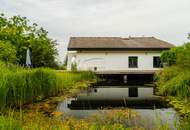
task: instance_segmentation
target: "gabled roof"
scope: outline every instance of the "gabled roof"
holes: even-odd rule
[[[158,39],[153,37],[131,37],[127,38],[115,37],[71,37],[70,40],[68,47],[68,50],[163,50],[171,48],[175,46],[169,43]]]

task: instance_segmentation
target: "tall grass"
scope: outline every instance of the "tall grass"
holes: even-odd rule
[[[83,81],[91,81],[96,79],[95,75],[91,72],[58,72],[55,70],[50,69],[46,68],[30,69],[25,69],[20,67],[10,66],[8,67],[4,64],[0,62],[0,107],[1,109],[8,105],[11,106],[18,106],[27,103],[31,103],[37,100],[56,95],[62,92],[66,89],[69,89],[77,86],[74,85],[78,82]]]
[[[15,120],[12,116],[0,116],[0,130],[20,130],[21,128],[21,124],[19,120]]]

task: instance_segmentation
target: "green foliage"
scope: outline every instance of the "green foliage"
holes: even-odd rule
[[[190,114],[190,108],[189,110],[190,106],[190,102],[187,100],[183,98],[177,97],[172,97],[170,96],[166,99],[170,102],[168,103],[171,104],[177,111],[178,109],[178,113],[183,116],[189,116]]]
[[[0,130],[20,130],[21,129],[21,125],[20,121],[16,120],[11,116],[0,116]]]
[[[172,129],[169,124],[165,121],[156,121],[161,119],[157,119],[154,124],[156,125],[150,124],[151,120],[143,120],[144,116],[140,117],[135,111],[127,109],[112,109],[112,110],[101,112],[103,113],[96,113],[93,115],[84,119],[77,119],[70,116],[69,117],[65,117],[64,120],[60,120],[60,119],[56,117],[52,117],[50,118],[46,117],[41,113],[32,111],[24,113],[22,118],[18,118],[17,120],[11,116],[12,118],[11,123],[15,123],[12,121],[16,121],[19,123],[18,121],[23,122],[18,129],[18,127],[14,130],[67,130],[170,130]],[[9,122],[3,122],[4,124],[2,125],[6,126],[9,126]],[[178,126],[174,128],[178,129]],[[6,115],[4,118],[7,119]],[[180,128],[184,128],[184,125],[183,127]]]
[[[180,130],[189,130],[190,128],[190,108],[189,110],[190,106],[190,103],[188,99],[186,99],[179,97],[173,97],[169,96],[168,98],[167,96],[167,99],[169,103],[170,104],[177,110],[179,115],[183,117],[181,122],[178,127],[179,127]]]
[[[159,93],[165,95],[169,95],[183,97],[189,97],[190,95],[190,43],[187,43],[182,46],[174,48],[168,51],[162,53],[162,61],[166,61],[172,65],[174,66],[166,67],[162,70],[156,74],[156,83],[158,87],[159,91]]]
[[[186,43],[183,45],[183,49],[180,49],[182,50],[178,52],[177,55],[177,60],[176,61],[178,66],[182,68],[190,68],[190,43]]]
[[[190,56],[189,58],[190,52],[190,43],[185,43],[184,45],[177,47],[171,49],[166,51],[163,51],[161,55],[161,59],[162,63],[165,63],[169,65],[169,66],[177,64],[178,65],[182,67],[189,67],[190,65]]]
[[[2,122],[2,129],[0,126],[0,130],[10,130],[14,129],[15,130],[135,130],[144,130],[143,128],[139,128],[135,126],[127,127],[118,119],[113,120],[111,119],[114,118],[114,114],[116,117],[120,117],[122,120],[126,120],[129,122],[135,117],[130,117],[126,115],[133,115],[130,113],[126,114],[128,110],[122,110],[122,112],[119,110],[114,110],[108,113],[105,113],[101,115],[96,116],[96,117],[95,121],[93,118],[95,117],[90,117],[87,119],[77,119],[70,117],[66,118],[65,120],[61,120],[53,118],[50,118],[52,119],[46,117],[40,113],[36,112],[28,113],[23,115],[23,119],[19,118],[18,120],[15,120],[15,118],[11,116],[10,117],[4,116],[2,116],[2,121],[0,116],[0,125]],[[106,117],[110,117],[110,115],[113,118],[104,118],[103,116],[105,115]],[[19,122],[21,119],[23,123],[19,123]],[[103,119],[104,123],[98,123],[102,121]],[[114,113],[112,114],[111,112],[112,112]],[[132,122],[135,123],[135,121]],[[10,122],[5,122],[8,121]],[[117,123],[120,122],[122,123]]]
[[[161,54],[161,61],[162,63],[166,63],[168,65],[172,65],[176,63],[176,52],[172,50],[168,50],[170,51],[163,51]]]
[[[11,63],[15,63],[17,61],[16,54],[16,49],[13,45],[8,42],[2,41],[0,41],[0,60],[1,60],[7,63],[7,62]]]
[[[182,46],[178,47],[177,47],[169,51],[163,53],[162,55],[162,59],[166,59],[165,61],[174,63],[175,60],[175,64],[170,64],[173,66],[166,67],[162,70],[161,71],[156,73],[155,77],[156,81],[156,85],[158,86],[158,93],[162,95],[168,96],[172,96],[172,98],[170,98],[170,104],[172,104],[174,108],[178,110],[183,116],[189,115],[190,111],[189,105],[190,99],[190,43],[187,43]],[[188,123],[187,123],[188,125],[190,124]],[[173,59],[172,57],[173,55]]]
[[[64,92],[65,89],[70,89],[76,87],[81,87],[81,85],[76,86],[77,82],[80,82],[85,80],[88,81],[92,81],[96,79],[95,75],[91,72],[79,72],[75,73],[69,72],[58,72],[54,70],[46,68],[30,69],[24,69],[19,67],[11,66],[9,68],[4,65],[6,64],[0,63],[0,69],[1,67],[0,74],[0,108],[4,108],[6,105],[13,106],[18,106],[27,103],[31,103],[36,101],[40,99],[43,99],[47,97],[54,96],[60,93]]]
[[[53,67],[56,65],[55,58],[56,54],[57,56],[57,51],[55,47],[56,45],[56,41],[52,40],[53,39],[48,38],[48,32],[36,24],[28,25],[29,21],[26,17],[14,16],[10,18],[5,17],[2,13],[0,16],[0,36],[1,44],[6,44],[8,41],[13,46],[15,46],[10,48],[16,48],[17,63],[21,64],[21,65],[25,64],[26,52],[27,48],[30,48],[32,52],[32,63],[34,67],[46,66],[47,67]],[[13,50],[10,51],[14,54],[16,52]]]
[[[175,66],[172,67],[164,68],[165,69],[161,71],[156,74],[156,78],[157,82],[156,83],[158,87],[159,93],[159,94],[164,95],[171,96],[188,97],[190,96],[190,71],[189,69],[185,69],[181,70],[181,69]]]

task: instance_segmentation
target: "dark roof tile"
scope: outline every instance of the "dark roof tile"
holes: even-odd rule
[[[71,37],[70,40],[68,47],[68,50],[75,50],[92,49],[130,49],[134,49],[132,50],[139,49],[168,49],[173,47],[175,46],[169,43],[158,39],[153,37],[131,37],[127,38],[115,37]]]

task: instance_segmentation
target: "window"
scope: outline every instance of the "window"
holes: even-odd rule
[[[138,66],[138,57],[136,56],[130,56],[128,60],[129,60],[129,68],[137,68]]]
[[[138,88],[130,87],[132,88],[129,88],[128,95],[129,93],[129,97],[138,97]]]
[[[156,68],[161,68],[162,67],[161,60],[159,56],[154,56],[153,59],[153,67]]]

